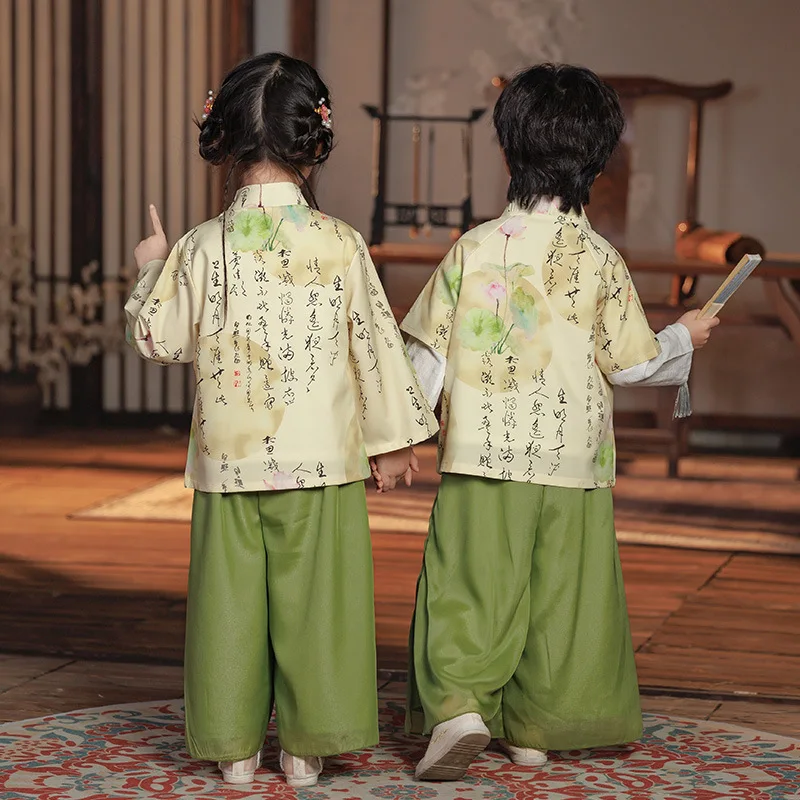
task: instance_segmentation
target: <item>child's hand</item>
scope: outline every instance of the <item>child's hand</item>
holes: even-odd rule
[[[407,486],[411,487],[413,472],[419,472],[419,463],[416,455],[410,446],[393,452],[376,456],[369,461],[372,473],[378,493],[384,493],[394,489],[398,479],[404,479]]]
[[[700,312],[699,310],[692,310],[683,315],[678,321],[686,327],[690,333],[693,346],[696,349],[700,349],[708,342],[712,329],[721,323],[718,317],[698,319]]]
[[[169,246],[159,217],[155,206],[151,204],[149,207],[150,216],[152,221],[154,233],[141,241],[136,247],[134,251],[134,255],[137,267],[140,270],[148,263],[155,260],[166,260],[169,254]]]

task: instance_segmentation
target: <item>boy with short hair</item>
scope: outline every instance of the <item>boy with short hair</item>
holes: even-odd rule
[[[510,174],[509,205],[503,215],[468,232],[455,244],[422,293],[401,327],[412,337],[408,350],[433,407],[443,389],[440,469],[443,478],[432,514],[412,626],[408,729],[434,735],[416,773],[419,780],[459,779],[493,735],[516,764],[543,765],[546,751],[604,746],[636,740],[642,732],[639,694],[614,526],[611,491],[615,470],[611,384],[685,385],[694,349],[705,344],[717,320],[701,320],[692,311],[657,335],[652,333],[625,264],[614,248],[593,230],[583,211],[592,185],[618,143],[624,123],[617,95],[588,69],[543,64],[518,74],[502,93],[494,112],[494,123]]]

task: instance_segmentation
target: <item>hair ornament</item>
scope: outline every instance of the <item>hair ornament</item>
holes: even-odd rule
[[[201,118],[203,121],[207,120],[212,110],[214,102],[214,94],[213,90],[209,90],[208,95],[205,101]]]
[[[318,114],[322,117],[322,126],[329,129],[332,128],[332,114],[326,103],[326,98],[323,97],[318,100],[318,106],[313,110]]]

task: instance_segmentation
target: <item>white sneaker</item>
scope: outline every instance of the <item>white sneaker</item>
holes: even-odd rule
[[[435,726],[425,755],[418,764],[415,771],[415,777],[419,780],[458,780],[464,775],[474,758],[485,749],[491,739],[490,732],[479,715],[475,713],[467,713]]]
[[[283,771],[288,785],[295,788],[307,787],[316,785],[323,768],[323,759],[315,756],[307,757],[294,756],[281,750],[280,757],[280,766]]]
[[[504,739],[498,739],[498,746],[506,753],[514,764],[521,766],[542,766],[547,763],[548,759],[546,751],[530,748],[525,748],[516,746]]]
[[[222,773],[224,781],[231,784],[248,784],[253,782],[254,778],[255,772],[261,765],[261,750],[253,756],[247,759],[236,761],[232,761],[218,762],[218,766]]]

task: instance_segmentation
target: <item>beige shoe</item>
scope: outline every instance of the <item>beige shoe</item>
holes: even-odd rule
[[[254,778],[255,772],[261,765],[261,750],[259,752],[247,759],[236,761],[230,761],[218,762],[218,766],[222,773],[224,781],[231,784],[248,784],[253,782]]]
[[[314,756],[306,757],[294,756],[281,750],[280,757],[280,766],[283,771],[288,785],[295,788],[308,787],[316,785],[324,763],[322,758]]]
[[[434,727],[426,753],[416,767],[415,776],[418,780],[457,780],[463,777],[473,759],[484,750],[492,737],[479,714],[469,713],[461,715]]]
[[[506,753],[514,764],[521,766],[542,766],[547,763],[548,759],[546,751],[530,748],[525,748],[516,746],[504,739],[498,739],[498,746]]]

